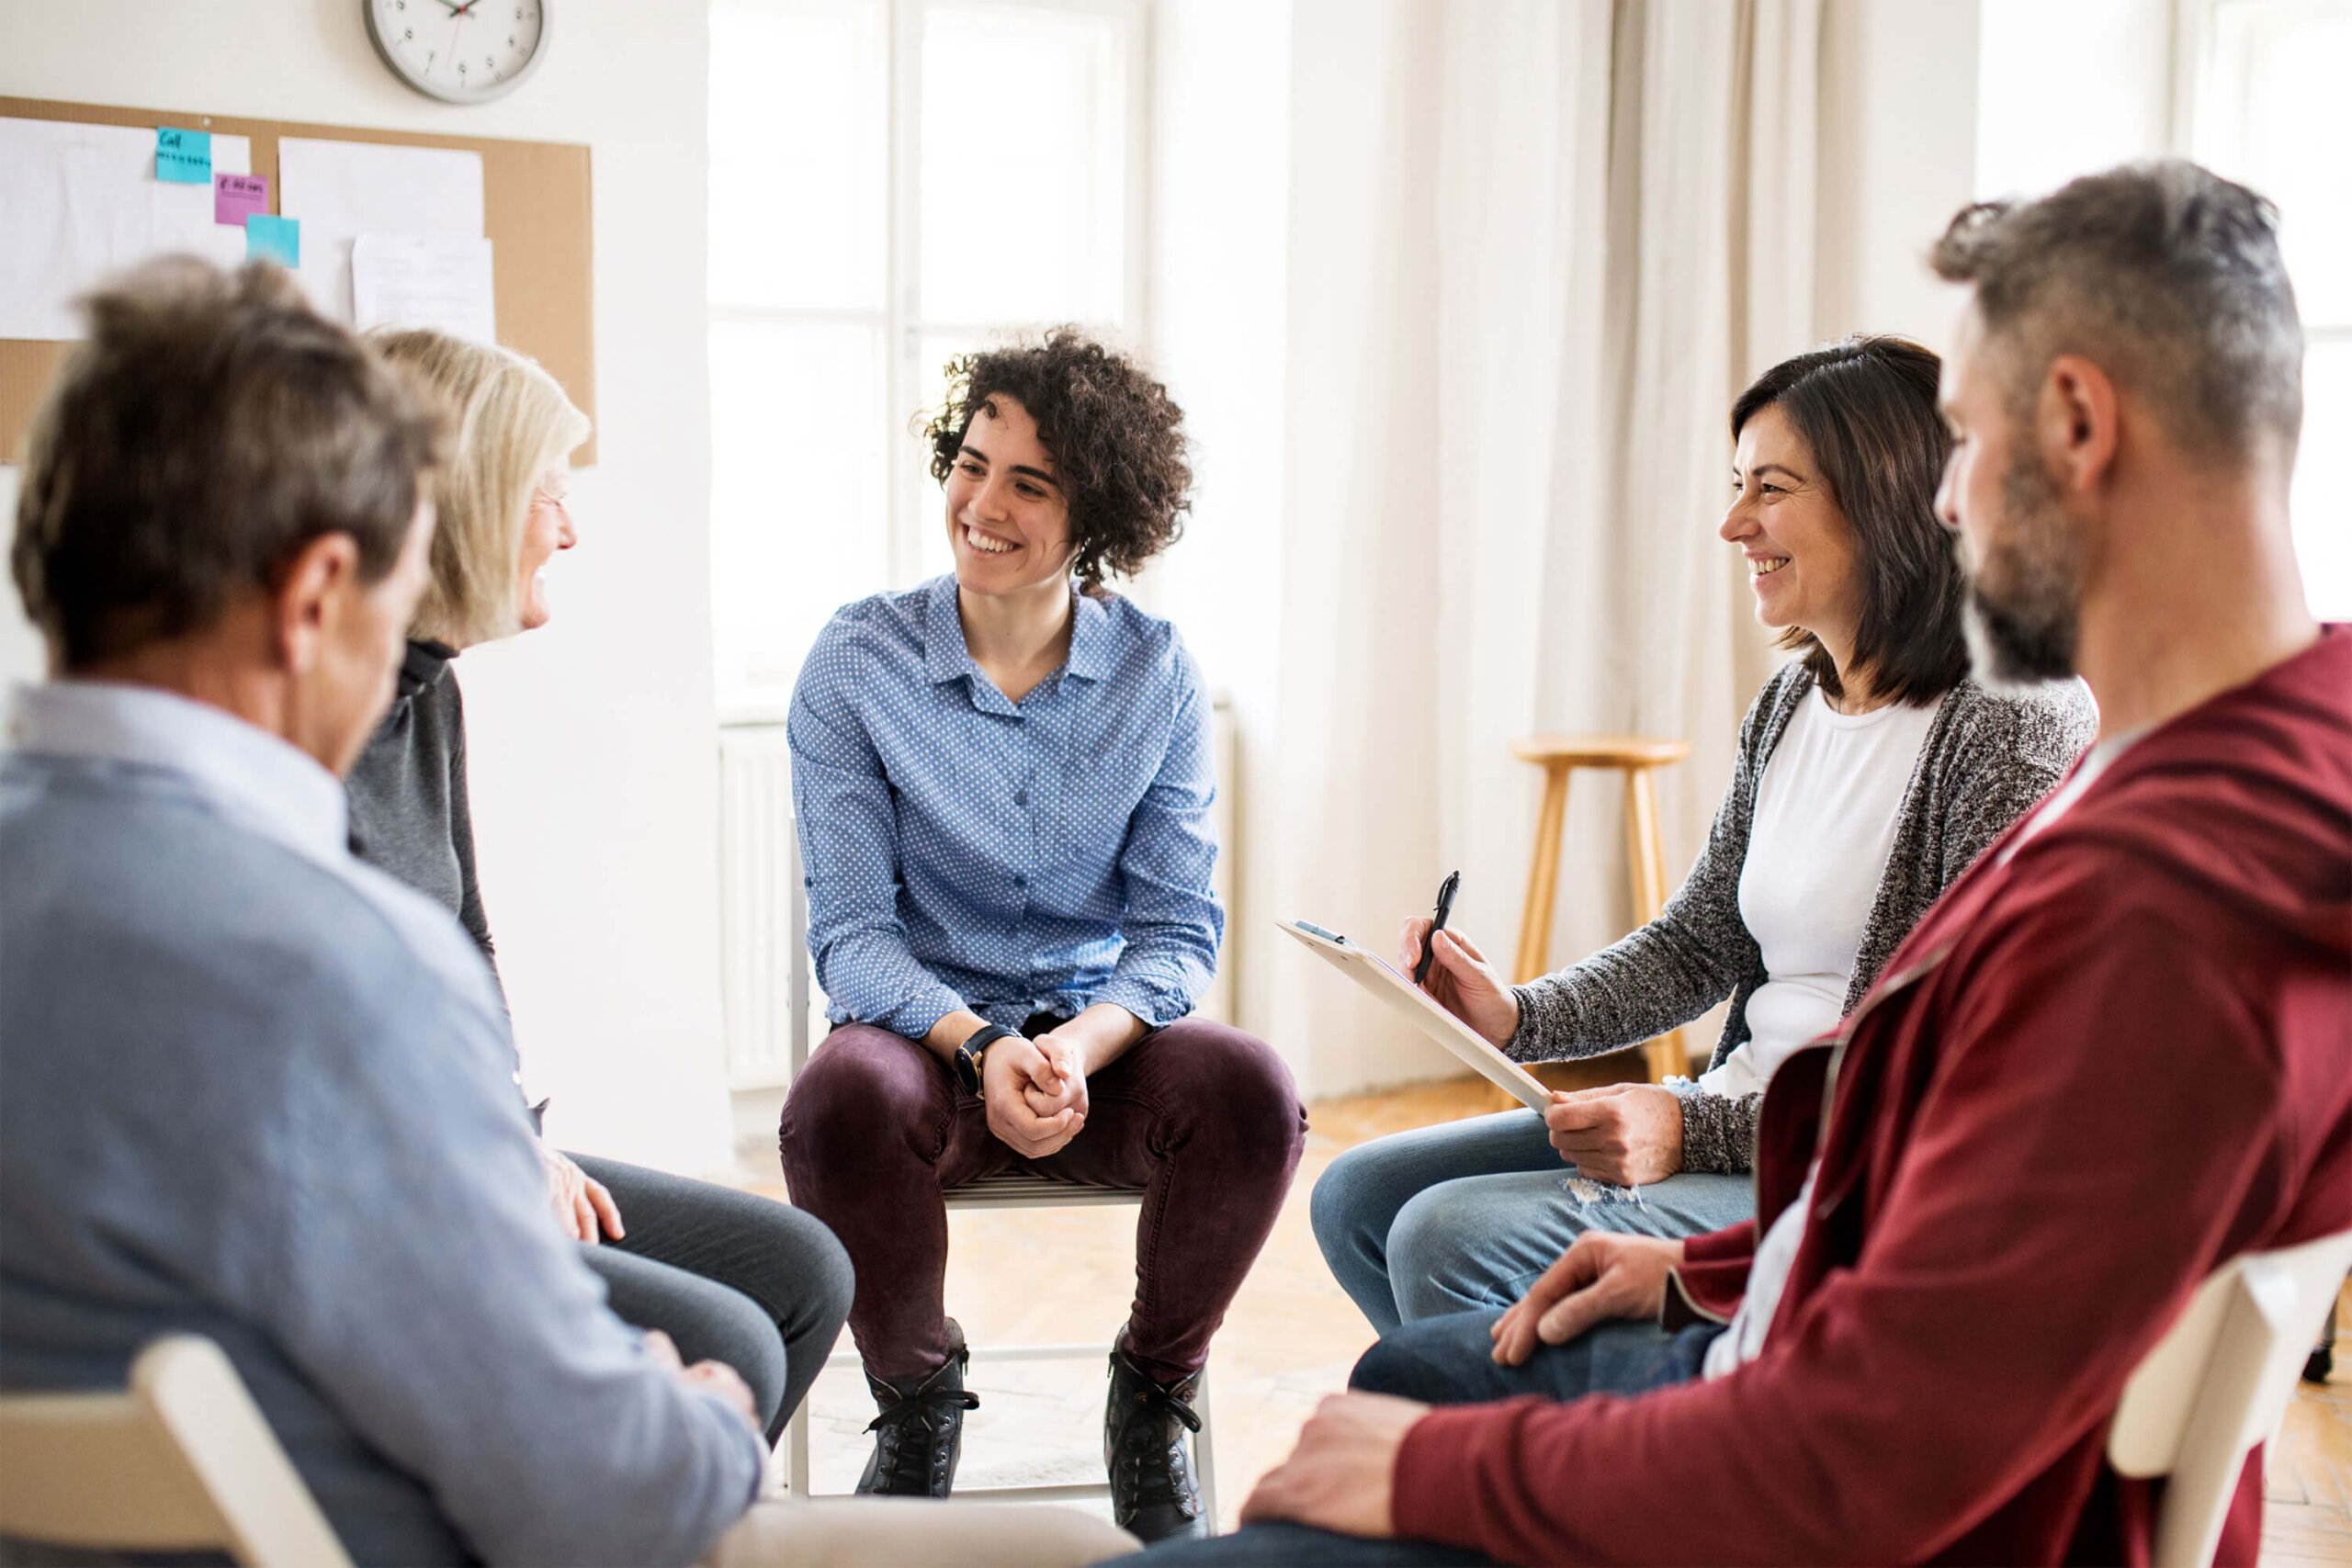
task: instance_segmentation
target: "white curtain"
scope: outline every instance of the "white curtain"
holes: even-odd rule
[[[1264,878],[1277,908],[1244,910],[1242,964],[1272,963],[1263,1027],[1320,1095],[1445,1070],[1446,1060],[1287,948],[1261,916],[1306,914],[1386,942],[1450,868],[1464,874],[1455,921],[1508,968],[1526,880],[1537,780],[1509,744],[1544,730],[1634,733],[1689,739],[1692,759],[1659,778],[1670,885],[1689,867],[1727,775],[1739,716],[1772,665],[1735,550],[1713,536],[1729,493],[1728,406],[1753,373],[1811,342],[1818,0],[1296,0],[1295,32],[1288,480],[1278,775],[1280,829]],[[1621,795],[1609,776],[1587,773],[1574,791],[1552,958],[1560,964],[1620,935],[1628,925]]]

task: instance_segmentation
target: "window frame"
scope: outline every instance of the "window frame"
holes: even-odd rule
[[[909,587],[922,579],[925,534],[934,522],[925,502],[937,493],[920,466],[921,443],[910,426],[934,367],[923,364],[923,343],[934,336],[977,337],[1037,323],[952,321],[927,317],[922,300],[922,51],[926,17],[932,10],[1047,12],[1105,18],[1119,29],[1125,73],[1122,320],[1111,324],[1131,344],[1150,343],[1152,294],[1150,270],[1154,0],[882,0],[886,54],[884,302],[878,307],[750,306],[706,300],[706,335],[721,324],[843,325],[873,332],[884,361],[879,378],[886,403],[884,518],[888,581],[876,589]],[[746,700],[723,679],[718,684],[721,725],[780,722],[788,705],[788,694]],[[718,568],[718,529],[713,527],[713,562]]]

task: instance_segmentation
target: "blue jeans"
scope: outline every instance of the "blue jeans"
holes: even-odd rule
[[[1335,1277],[1378,1331],[1385,1336],[1405,1323],[1446,1314],[1508,1306],[1587,1229],[1676,1238],[1702,1234],[1753,1217],[1753,1183],[1749,1175],[1680,1174],[1638,1190],[1640,1201],[1581,1201],[1566,1190],[1566,1179],[1577,1173],[1550,1145],[1542,1117],[1531,1110],[1516,1110],[1388,1135],[1346,1151],[1327,1169],[1311,1194],[1313,1230]]]
[[[1499,1314],[1488,1310],[1423,1319],[1387,1335],[1361,1359],[1351,1378],[1351,1387],[1438,1404],[1478,1403],[1534,1394],[1563,1402],[1596,1393],[1634,1394],[1693,1380],[1720,1325],[1701,1324],[1670,1335],[1654,1325],[1621,1322],[1601,1325],[1566,1345],[1540,1347],[1521,1368],[1499,1367],[1491,1359],[1490,1326]],[[1231,1534],[1202,1540],[1170,1541],[1126,1561],[1148,1565],[1296,1564],[1310,1568],[1346,1564],[1363,1568],[1442,1568],[1490,1563],[1492,1560],[1476,1551],[1423,1540],[1373,1540],[1293,1524],[1250,1525]]]

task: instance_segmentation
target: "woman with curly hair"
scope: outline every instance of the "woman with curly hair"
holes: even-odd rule
[[[794,1203],[829,1224],[848,1247],[858,1279],[850,1321],[880,1414],[860,1492],[940,1496],[951,1491],[966,1408],[962,1335],[944,1314],[945,1190],[1007,1170],[1148,1190],[1137,1230],[1136,1298],[1113,1351],[1105,1438],[1117,1523],[1149,1540],[1207,1532],[1183,1430],[1210,1338],[1272,1225],[1303,1146],[1305,1120],[1287,1070],[1261,1041],[1188,1013],[1214,973],[1224,919],[1211,889],[1214,777],[1209,707],[1201,672],[1173,627],[1105,589],[1105,575],[1133,573],[1178,536],[1191,483],[1181,409],[1127,358],[1064,328],[1036,343],[971,355],[949,366],[949,398],[927,427],[956,570],[912,590],[865,598],[838,611],[811,649],[793,697],[788,733],[810,914],[808,944],[835,1027],[794,1083],[780,1121],[781,1158]]]

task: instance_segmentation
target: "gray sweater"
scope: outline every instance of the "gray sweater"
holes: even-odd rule
[[[1710,1064],[1719,1065],[1747,1038],[1747,998],[1768,978],[1758,944],[1742,919],[1737,898],[1758,788],[1773,750],[1802,702],[1814,699],[1815,682],[1802,663],[1791,663],[1768,683],[1743,720],[1733,773],[1709,837],[1683,885],[1650,923],[1572,967],[1516,987],[1521,1021],[1506,1052],[1522,1062],[1598,1055],[1684,1025],[1729,996],[1732,1006]],[[1859,948],[1843,1006],[1850,1011],[1921,916],[1996,837],[2045,795],[2097,731],[2097,712],[2086,687],[2075,680],[2021,694],[1993,691],[1966,679],[1942,698],[1901,803],[1896,831]],[[1730,1099],[1679,1082],[1686,1170],[1721,1172],[1746,1170],[1751,1164],[1760,1093]]]

